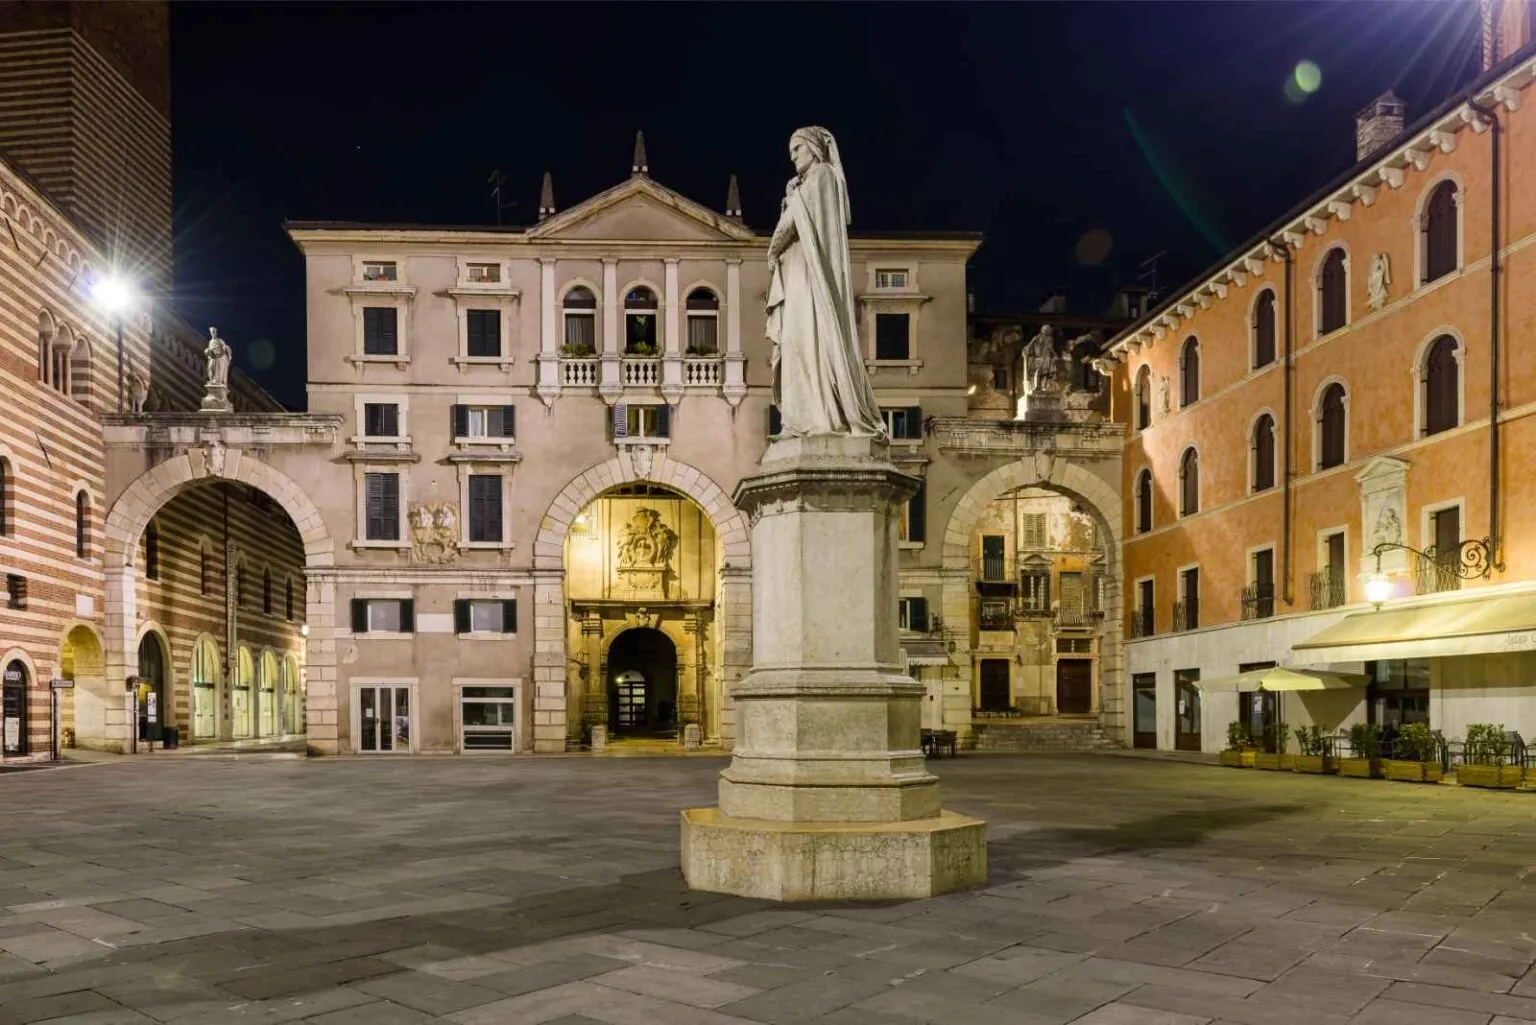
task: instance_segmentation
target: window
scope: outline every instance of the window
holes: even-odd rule
[[[1050,609],[1050,590],[1051,576],[1049,569],[1031,568],[1021,573],[1021,605],[1024,610],[1037,613],[1048,613]]]
[[[1175,608],[1174,630],[1193,630],[1199,627],[1200,575],[1197,566],[1181,570],[1179,576],[1180,599],[1179,606]]]
[[[715,355],[718,351],[719,299],[707,288],[698,288],[689,293],[686,300],[687,353],[693,355]]]
[[[1045,513],[1023,513],[1020,518],[1020,547],[1029,550],[1044,550],[1047,546],[1047,518]]]
[[[364,403],[364,436],[372,438],[395,438],[399,436],[399,405],[392,403]]]
[[[1267,366],[1276,360],[1277,338],[1275,292],[1266,288],[1259,296],[1254,307],[1252,329],[1253,334],[1252,363],[1253,370]]]
[[[400,478],[398,473],[386,473],[372,472],[364,474],[365,488],[365,539],[377,541],[398,541],[400,537]]]
[[[564,328],[563,351],[568,355],[590,355],[595,353],[596,339],[596,298],[590,289],[578,285],[566,293],[562,306]]]
[[[1153,485],[1151,471],[1143,468],[1137,475],[1135,491],[1136,509],[1136,533],[1144,533],[1152,530],[1152,515]]]
[[[501,269],[498,263],[468,263],[465,269],[465,278],[468,283],[475,284],[490,284],[499,283],[501,279]]]
[[[1276,472],[1276,446],[1274,417],[1267,413],[1262,415],[1254,423],[1251,442],[1252,458],[1252,491],[1256,493],[1268,490],[1275,486]]]
[[[890,438],[898,440],[919,440],[923,437],[922,412],[920,406],[910,407],[882,407],[881,412]]]
[[[1153,636],[1155,632],[1155,579],[1145,579],[1137,582],[1136,589],[1136,604],[1133,611],[1132,626],[1132,638]]]
[[[1318,279],[1319,307],[1318,334],[1322,336],[1343,328],[1347,321],[1347,256],[1342,248],[1334,248],[1323,260]]]
[[[1244,591],[1242,597],[1242,620],[1269,618],[1274,615],[1274,549],[1267,548],[1253,552],[1250,558],[1250,584]]]
[[[371,633],[414,633],[414,601],[410,599],[380,599],[354,598],[351,603],[352,632],[356,634]]]
[[[152,519],[146,527],[144,538],[144,568],[146,580],[160,580],[160,535],[157,522]]]
[[[926,540],[926,479],[921,477],[917,491],[905,504],[903,517],[899,527],[899,540],[913,544],[924,544]]]
[[[13,529],[12,519],[13,515],[12,480],[13,476],[10,461],[0,457],[0,536],[6,536],[12,533]]]
[[[294,619],[294,587],[292,578],[285,579],[285,619],[291,623]]]
[[[979,604],[979,628],[983,630],[1011,630],[1013,626],[1013,616],[1010,601],[1005,598],[982,598]]]
[[[1450,506],[1430,512],[1429,527],[1431,543],[1426,553],[1427,558],[1419,560],[1418,594],[1433,593],[1459,589],[1461,581],[1459,576],[1461,548],[1461,511],[1459,506]]]
[[[1007,580],[1005,551],[1005,538],[1001,535],[983,535],[981,547],[982,581],[999,582]]]
[[[1460,418],[1458,342],[1452,335],[1441,335],[1432,342],[1425,357],[1422,379],[1424,417],[1423,434],[1430,435],[1457,427]]]
[[[994,390],[1001,392],[1005,392],[1009,390],[1009,368],[1003,365],[994,365],[992,368],[992,386]]]
[[[515,437],[515,407],[511,405],[484,406],[456,405],[451,410],[451,424],[452,436],[456,439],[511,439]]]
[[[928,603],[926,597],[913,596],[899,598],[899,628],[904,631],[919,633],[929,633],[929,624]]]
[[[1313,574],[1311,585],[1311,606],[1314,611],[1345,605],[1345,532],[1335,530],[1322,538],[1319,570]]]
[[[76,494],[76,554],[78,558],[84,559],[90,557],[90,502],[88,494],[82,490]]]
[[[1189,516],[1199,511],[1199,456],[1197,450],[1191,447],[1185,450],[1181,458],[1179,474],[1180,486],[1180,516]]]
[[[395,356],[399,354],[398,345],[398,309],[394,307],[364,307],[362,311],[363,315],[363,350],[365,355]]]
[[[469,510],[468,515],[470,543],[500,543],[503,537],[502,476],[498,474],[473,474],[468,479]]]
[[[1346,461],[1346,415],[1347,397],[1343,383],[1334,382],[1325,389],[1320,398],[1317,420],[1319,433],[1317,466],[1319,470],[1340,466]]]
[[[1133,398],[1135,406],[1134,421],[1136,430],[1144,430],[1152,424],[1152,388],[1150,367],[1144,364],[1137,372]]]
[[[910,313],[877,313],[875,317],[876,339],[875,360],[902,361],[910,359]]]
[[[461,748],[464,752],[485,750],[511,751],[516,749],[517,688],[511,686],[464,686],[460,694]]]
[[[501,314],[500,310],[470,309],[465,311],[467,336],[467,356],[473,358],[492,358],[501,356]]]
[[[875,274],[875,288],[883,290],[905,290],[908,286],[908,273],[905,268],[899,269],[876,269]]]
[[[1200,354],[1198,341],[1193,335],[1185,340],[1180,353],[1180,397],[1181,408],[1189,406],[1200,398]]]
[[[264,614],[270,615],[272,612],[272,582],[270,570],[264,569],[262,583],[262,610]]]
[[[393,262],[365,262],[363,266],[362,277],[363,282],[394,282],[398,280],[397,264]]]
[[[515,599],[457,599],[454,604],[455,632],[459,634],[472,633],[515,633],[517,628],[517,603]]]
[[[621,403],[613,407],[613,423],[615,439],[638,438],[670,438],[670,407],[666,405],[641,405]]]
[[[658,302],[654,293],[644,286],[634,288],[625,296],[626,343],[624,352],[628,355],[650,356],[658,354]]]
[[[14,610],[24,610],[27,606],[27,579],[19,574],[7,573],[6,579],[7,607]]]
[[[1447,179],[1437,185],[1426,203],[1422,219],[1423,282],[1428,283],[1456,270],[1459,264],[1458,241],[1459,198],[1456,183]]]

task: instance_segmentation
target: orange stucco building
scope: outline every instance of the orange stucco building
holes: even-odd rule
[[[1528,4],[1487,5],[1493,59],[1480,79],[1404,129],[1402,101],[1387,93],[1359,115],[1359,163],[1108,343],[1104,354],[1114,374],[1114,419],[1130,424],[1123,466],[1125,601],[1130,742],[1140,746],[1217,750],[1232,719],[1341,727],[1367,720],[1389,725],[1426,718],[1451,739],[1472,723],[1493,722],[1536,738],[1536,516],[1536,477],[1528,460],[1536,445],[1536,125]],[[1223,679],[1268,664],[1332,671],[1352,687],[1269,696]]]

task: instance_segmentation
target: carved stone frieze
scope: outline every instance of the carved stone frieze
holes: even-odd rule
[[[441,564],[453,562],[459,558],[459,523],[457,507],[451,503],[423,503],[411,507],[409,514],[413,561],[432,564]]]

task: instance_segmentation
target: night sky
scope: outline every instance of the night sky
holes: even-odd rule
[[[634,130],[645,130],[652,177],[713,209],[723,209],[728,174],[740,175],[747,223],[769,229],[787,176],[786,137],[801,124],[823,124],[836,134],[850,178],[855,229],[980,230],[988,236],[969,277],[979,313],[1035,309],[1048,288],[1067,288],[1074,312],[1099,313],[1118,284],[1137,281],[1141,262],[1159,252],[1157,284],[1168,292],[1354,162],[1353,114],[1388,87],[1407,100],[1410,121],[1477,74],[1478,26],[1475,2],[919,4],[498,5],[288,5],[174,4],[172,17],[177,306],[198,327],[216,323],[244,366],[292,408],[304,405],[303,260],[281,229],[283,219],[494,224],[487,176],[504,171],[509,225],[535,219],[540,175],[550,169],[562,210],[628,176]],[[1322,76],[1310,93],[1297,86],[1297,65],[1310,60]]]

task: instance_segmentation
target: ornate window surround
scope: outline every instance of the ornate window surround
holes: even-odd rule
[[[410,432],[409,410],[410,392],[363,392],[354,394],[355,433],[347,440],[356,450],[373,453],[393,451],[411,452],[413,442]],[[390,437],[366,435],[365,408],[369,404],[388,404],[397,406],[397,435]]]
[[[909,270],[908,290],[873,290],[874,263],[870,262],[868,271],[870,291],[855,297],[860,310],[859,323],[865,355],[866,368],[872,373],[884,370],[906,369],[910,374],[916,375],[923,366],[920,346],[922,309],[933,297],[916,291],[915,266]],[[909,318],[908,358],[903,360],[884,360],[876,358],[876,316],[882,313],[908,314]],[[884,263],[879,269],[900,269],[901,265],[896,263]]]
[[[1456,171],[1447,169],[1427,180],[1421,188],[1410,226],[1414,240],[1414,276],[1410,287],[1415,292],[1453,278],[1466,269],[1465,231],[1466,215],[1465,206],[1466,184],[1462,175]],[[1428,238],[1423,229],[1429,201],[1436,189],[1446,181],[1452,182],[1456,189],[1453,205],[1456,212],[1456,262],[1453,270],[1432,281],[1424,281],[1424,271],[1427,260]]]
[[[1415,351],[1413,361],[1409,368],[1412,392],[1413,411],[1412,436],[1414,440],[1422,440],[1435,436],[1426,434],[1425,424],[1428,411],[1424,399],[1425,378],[1427,373],[1427,362],[1432,344],[1441,336],[1448,335],[1456,341],[1455,357],[1457,368],[1457,407],[1456,428],[1465,425],[1466,409],[1466,362],[1467,344],[1462,332],[1447,324],[1442,324],[1426,334],[1421,340]]]
[[[369,549],[410,551],[412,547],[408,513],[410,476],[408,468],[397,462],[372,462],[362,459],[354,462],[354,492],[355,516],[354,535],[348,546],[353,549]],[[399,527],[399,540],[374,540],[366,538],[366,476],[369,472],[397,474],[400,482],[398,507]]]
[[[478,366],[493,367],[509,373],[515,361],[521,290],[510,285],[511,260],[458,256],[457,261],[457,283],[440,294],[455,301],[458,339],[456,353],[448,359],[463,375]],[[501,355],[492,357],[468,355],[467,313],[469,309],[496,308],[500,313]],[[492,283],[468,281],[469,264],[494,264],[500,268],[500,281]]]
[[[354,351],[344,359],[360,368],[365,364],[391,365],[403,371],[411,362],[411,315],[417,290],[406,279],[406,261],[398,255],[363,255],[353,254],[353,281],[340,290],[351,302],[354,324]],[[397,311],[397,352],[393,355],[371,355],[364,352],[363,312],[364,307],[394,307]],[[363,281],[364,264],[393,262],[397,268],[397,281]]]

